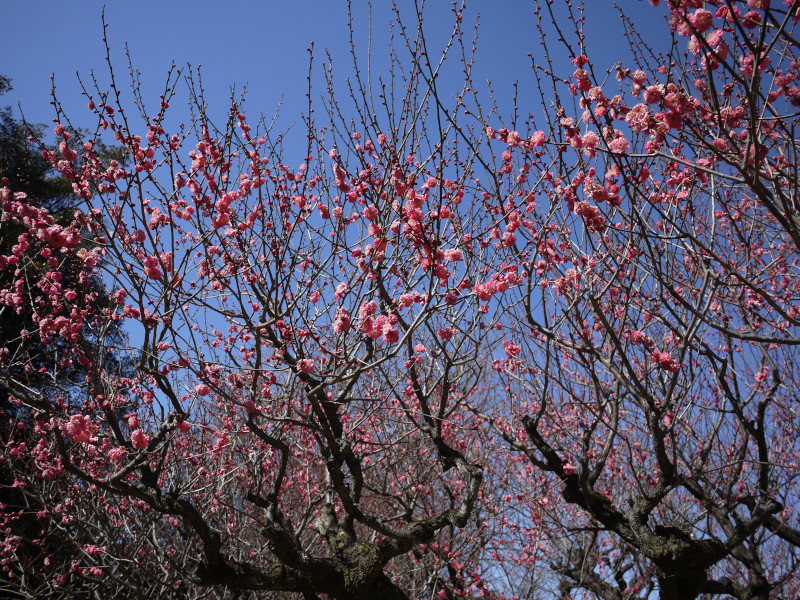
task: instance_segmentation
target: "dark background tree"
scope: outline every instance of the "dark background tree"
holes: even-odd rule
[[[88,379],[101,376],[97,369],[122,376],[131,366],[114,352],[124,335],[113,323],[105,324],[100,331],[87,324],[73,342],[97,358],[90,366],[74,360],[72,347],[60,338],[45,344],[28,333],[36,327],[28,311],[17,312],[5,304],[0,306],[0,369],[7,369],[13,380],[54,397],[61,396],[80,402],[81,395],[86,393]],[[42,570],[41,557],[46,555],[66,561],[81,560],[80,554],[46,518],[46,508],[40,499],[29,494],[20,479],[8,471],[6,460],[0,461],[0,522],[18,538],[17,552],[20,561],[13,578],[9,579],[7,570],[0,571],[0,593],[13,597],[27,597],[41,587],[35,574]],[[45,126],[30,124],[15,118],[10,106],[0,109],[0,185],[25,194],[32,205],[45,209],[57,224],[68,224],[80,199],[75,195],[71,182],[59,174],[42,154],[41,140],[45,137]],[[5,449],[21,444],[30,446],[37,442],[32,410],[16,401],[14,389],[0,383],[0,435]],[[78,278],[78,266],[73,258],[67,257],[55,264],[59,285],[94,295],[97,314],[111,304],[100,277]],[[14,245],[29,243],[30,238],[23,229],[10,222],[3,222],[0,240],[0,255],[12,256]],[[0,289],[10,290],[15,279],[13,266],[5,262],[0,272]],[[0,76],[0,96],[13,88],[8,77]],[[101,154],[105,161],[121,158],[119,153],[102,147]],[[35,306],[38,300],[38,289],[27,289],[29,304]],[[24,369],[16,368],[22,355],[29,366]],[[83,534],[86,544],[94,541],[90,531]],[[20,578],[25,581],[23,594],[19,585]],[[38,568],[25,569],[38,563]]]

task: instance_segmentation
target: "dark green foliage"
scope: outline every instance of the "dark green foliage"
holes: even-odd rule
[[[112,351],[125,335],[118,329],[93,330],[92,326],[85,326],[79,344],[86,353],[104,356],[94,364],[103,365],[104,373],[91,373],[70,355],[69,344],[59,338],[50,339],[45,345],[37,336],[33,310],[42,292],[34,285],[24,285],[26,300],[21,313],[0,302],[0,346],[6,354],[0,356],[0,369],[5,370],[13,381],[42,393],[51,402],[59,396],[73,397],[76,409],[89,388],[89,379],[124,374],[130,365]],[[75,211],[83,201],[74,194],[70,181],[60,176],[43,156],[39,144],[45,133],[45,126],[28,124],[14,118],[11,107],[0,108],[0,187],[8,187],[12,193],[24,192],[32,205],[46,209],[59,225],[68,226],[73,220]],[[6,461],[0,461],[0,520],[20,541],[18,552],[29,565],[37,565],[35,572],[42,572],[41,557],[65,561],[76,559],[74,549],[62,544],[58,527],[38,515],[45,506],[14,484],[14,475],[8,470]],[[35,416],[31,408],[16,402],[12,388],[0,387],[0,451],[16,443],[25,442],[32,446],[36,443],[34,428]],[[90,276],[88,285],[79,283],[79,274],[84,268],[73,259],[60,258],[58,268],[64,288],[80,289],[82,294],[96,294],[93,306],[99,316],[112,302],[99,275]],[[10,255],[13,247],[21,241],[22,229],[9,221],[0,223],[0,255]],[[29,597],[17,594],[16,578],[0,572],[0,597]],[[0,290],[13,288],[19,278],[12,265],[0,270]],[[11,81],[0,75],[0,95],[11,89]],[[37,582],[29,581],[26,589],[35,589]],[[25,370],[13,366],[21,363],[29,365]],[[26,357],[25,361],[17,360],[21,355]],[[104,159],[114,158],[106,153]]]

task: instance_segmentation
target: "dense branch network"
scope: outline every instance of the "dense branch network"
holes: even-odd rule
[[[535,7],[542,52],[531,72],[547,107],[543,117],[501,119],[498,105],[485,102],[472,80],[475,46],[462,29],[465,7],[456,5],[441,61],[427,38],[422,7],[409,20],[399,7],[392,31],[391,74],[384,79],[362,69],[350,15],[353,70],[347,100],[330,64],[325,65],[324,121],[315,118],[310,69],[302,160],[285,156],[288,139],[264,119],[252,121],[235,96],[224,124],[210,120],[197,74],[171,70],[156,111],[148,110],[134,79],[134,111],[123,104],[113,68],[108,91],[94,79],[84,90],[97,129],[78,136],[56,100],[58,149],[42,154],[85,203],[69,220],[57,219],[22,191],[2,186],[2,222],[19,229],[17,242],[0,256],[2,306],[33,323],[23,335],[59,351],[58,367],[37,370],[24,350],[4,354],[1,384],[15,413],[3,433],[3,467],[16,491],[3,513],[3,586],[22,597],[92,593],[103,597],[184,597],[425,598],[599,598],[789,597],[800,592],[797,496],[800,269],[796,124],[800,102],[796,2],[666,2],[669,38],[663,53],[647,44],[624,13],[621,20],[631,47],[630,62],[611,64],[586,44],[582,7]],[[168,132],[170,106],[184,83],[192,100],[192,122]],[[104,160],[98,144],[112,137],[128,161]],[[99,307],[89,281],[102,281],[112,302]],[[108,368],[111,355],[125,356],[133,371]],[[65,381],[63,371],[78,363],[86,380]],[[567,77],[558,75],[561,55],[573,62]],[[459,59],[458,86],[443,83]],[[114,338],[107,348],[86,342]],[[80,265],[66,281],[65,265]]]

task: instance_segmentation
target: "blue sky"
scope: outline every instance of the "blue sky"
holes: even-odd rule
[[[248,85],[247,117],[252,125],[260,113],[271,115],[282,98],[283,105],[279,131],[300,120],[306,107],[308,45],[315,42],[316,65],[314,75],[316,98],[325,93],[321,64],[329,51],[335,66],[337,93],[346,92],[343,79],[352,73],[345,0],[242,0],[231,4],[206,0],[140,0],[133,2],[107,0],[105,14],[111,58],[121,92],[129,92],[128,66],[125,51],[126,43],[135,68],[141,72],[142,94],[153,115],[171,63],[201,65],[211,121],[222,122],[227,118],[231,85]],[[0,40],[0,73],[12,78],[14,89],[0,99],[0,106],[21,107],[28,122],[52,124],[54,112],[50,104],[51,74],[55,79],[59,98],[74,127],[92,127],[97,123],[80,92],[76,71],[90,84],[92,69],[104,87],[108,81],[101,17],[103,0],[9,0],[3,5],[4,30]],[[494,92],[507,116],[515,80],[520,83],[518,105],[523,116],[530,112],[539,115],[545,108],[535,90],[529,53],[539,62],[543,59],[531,0],[472,0],[462,22],[469,33],[480,13],[478,50],[474,81],[488,105],[486,79],[491,79]],[[594,0],[589,3],[585,32],[595,65],[603,71],[625,56],[626,43],[617,11],[610,0]],[[449,0],[428,0],[424,24],[430,55],[437,56],[452,30],[453,17]],[[387,76],[388,25],[392,20],[390,0],[373,0],[373,74]],[[621,0],[627,10],[637,15],[640,26],[663,32],[663,9],[654,9],[644,0]],[[361,58],[366,56],[370,17],[365,0],[354,0],[356,41]],[[286,164],[299,164],[305,155],[305,136],[299,131],[287,144]],[[185,88],[180,88],[170,110],[171,118],[188,119]],[[457,54],[450,66],[449,82],[456,90],[463,83]],[[556,44],[564,77],[575,69]],[[413,0],[397,0],[409,17],[413,17]],[[567,3],[556,0],[555,9],[563,12]],[[128,330],[134,342],[138,333]],[[130,109],[129,93],[125,105]]]
[[[252,118],[259,113],[272,114],[282,97],[284,125],[299,120],[305,101],[308,43],[315,41],[317,60],[317,93],[322,94],[320,63],[326,48],[331,52],[341,78],[349,74],[352,63],[348,50],[347,16],[345,0],[273,0],[227,3],[204,0],[114,2],[106,0],[105,12],[110,46],[118,80],[127,85],[127,62],[123,50],[128,45],[135,67],[141,71],[145,98],[156,104],[170,63],[200,65],[213,116],[224,119],[231,85],[248,83],[248,112]],[[0,99],[0,105],[20,106],[30,122],[50,123],[53,117],[49,94],[51,73],[55,76],[59,98],[76,126],[92,123],[75,76],[76,70],[87,80],[93,68],[103,82],[107,80],[101,22],[102,0],[73,1],[18,1],[4,3],[4,31],[0,39],[0,72],[13,80],[14,90]],[[532,83],[528,54],[541,52],[531,2],[523,0],[472,0],[463,21],[470,27],[480,12],[480,36],[477,69],[479,82],[490,77],[499,98],[510,98],[512,81],[521,81],[521,104],[526,102],[527,86]],[[604,50],[610,67],[625,47],[619,20],[611,0],[591,1],[586,28],[589,44]],[[386,71],[386,35],[391,16],[389,0],[375,0],[372,8],[374,69],[379,74]],[[449,32],[453,21],[448,0],[431,0],[427,2],[425,28],[435,47]],[[622,0],[625,9],[644,17],[639,23],[663,24],[662,11],[640,0]],[[358,42],[365,57],[368,26],[367,2],[356,0],[355,7]],[[413,8],[412,0],[399,0],[404,10]],[[540,108],[523,106],[525,113]]]

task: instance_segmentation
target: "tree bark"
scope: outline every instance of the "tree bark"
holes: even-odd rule
[[[657,577],[659,585],[659,596],[660,600],[693,600],[698,597],[703,590],[707,580],[705,569],[690,569],[683,570],[674,574],[669,574],[659,573]]]
[[[362,595],[357,596],[359,600],[368,600],[372,599],[379,600],[409,600],[408,596],[400,588],[394,584],[388,576],[381,572],[372,582]],[[338,600],[345,600],[344,597]]]

